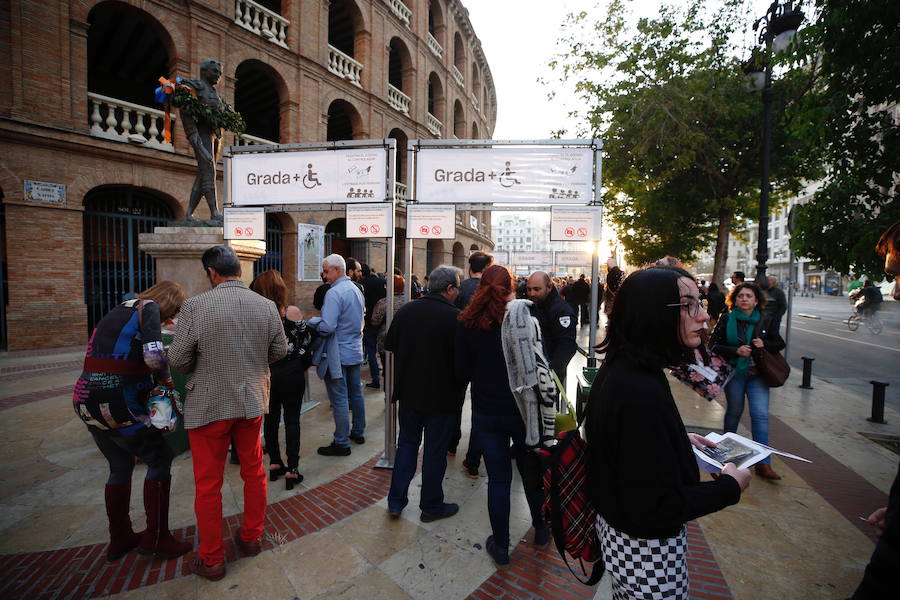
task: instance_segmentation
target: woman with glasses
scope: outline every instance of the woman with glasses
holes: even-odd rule
[[[589,493],[598,512],[597,528],[607,571],[611,574],[614,599],[688,599],[689,589],[686,562],[687,543],[685,523],[738,502],[752,475],[729,462],[714,481],[702,481],[692,447],[716,446],[698,434],[686,433],[663,369],[693,359],[694,348],[699,347],[708,316],[700,300],[695,278],[679,267],[655,266],[632,273],[621,283],[610,317],[607,335],[598,347],[606,356],[592,386],[586,416],[587,461]]]
[[[786,344],[772,324],[774,315],[761,313],[766,301],[762,290],[754,283],[745,282],[734,287],[726,300],[730,310],[722,314],[709,340],[712,350],[727,359],[736,368],[733,377],[725,387],[727,405],[724,421],[725,432],[736,432],[744,409],[745,397],[749,404],[753,441],[768,445],[769,388],[758,372],[752,356],[752,348],[764,348],[771,352],[780,352]],[[778,480],[782,478],[774,471],[768,457],[755,466],[756,474],[770,480]]]

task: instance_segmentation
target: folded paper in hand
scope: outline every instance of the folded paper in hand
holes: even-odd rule
[[[733,463],[739,468],[747,468],[774,454],[806,462],[812,462],[807,459],[766,446],[732,432],[723,434],[711,433],[705,436],[708,440],[717,444],[716,448],[705,447],[702,451],[694,446],[694,451],[698,464],[702,470],[712,473],[719,473],[727,462]]]

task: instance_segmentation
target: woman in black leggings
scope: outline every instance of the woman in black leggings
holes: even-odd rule
[[[270,365],[271,376],[269,410],[265,416],[263,428],[266,448],[269,458],[269,480],[276,481],[282,474],[285,479],[286,489],[290,490],[304,479],[299,472],[300,426],[300,409],[305,389],[305,372],[308,365],[308,357],[304,355],[308,345],[303,342],[309,335],[306,322],[301,320],[300,310],[295,306],[287,306],[287,287],[278,270],[268,270],[258,275],[250,285],[250,289],[273,301],[279,310],[288,342],[288,352],[285,358]],[[287,463],[282,460],[279,443],[278,433],[282,412],[284,416],[285,430],[285,452]]]
[[[112,309],[97,325],[89,341],[82,373],[75,386],[73,404],[75,411],[87,426],[96,444],[109,463],[110,472],[105,489],[105,503],[109,524],[110,540],[107,550],[107,561],[117,560],[136,547],[140,553],[168,559],[183,555],[191,549],[191,543],[179,541],[168,530],[169,495],[171,484],[170,466],[174,455],[160,431],[151,424],[147,403],[149,394],[154,385],[174,389],[161,339],[161,323],[177,313],[186,296],[177,283],[163,281]],[[140,534],[133,531],[129,511],[132,475],[136,457],[149,467],[142,490],[148,528]]]

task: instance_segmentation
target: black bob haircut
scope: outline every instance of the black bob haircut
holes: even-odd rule
[[[624,279],[615,297],[606,337],[596,348],[606,353],[606,360],[624,357],[643,367],[660,368],[688,361],[693,363],[693,350],[684,346],[680,334],[681,309],[677,306],[665,306],[682,302],[677,280],[685,276],[695,282],[694,277],[682,268],[669,266],[649,266],[634,272]]]

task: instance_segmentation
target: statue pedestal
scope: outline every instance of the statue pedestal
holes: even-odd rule
[[[235,251],[241,263],[242,271],[242,280],[249,285],[253,278],[253,263],[264,255],[266,251],[265,242],[254,240],[224,240],[223,227],[156,227],[153,233],[140,233],[139,238],[139,248],[150,255],[156,260],[156,281],[171,280],[181,285],[189,298],[212,289],[201,264],[202,254],[210,247],[223,244],[231,246]]]

